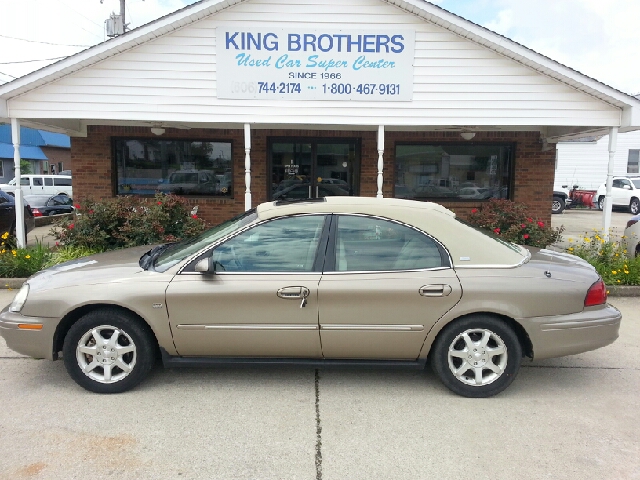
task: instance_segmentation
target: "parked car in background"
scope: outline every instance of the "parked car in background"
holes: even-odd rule
[[[491,192],[489,188],[479,187],[464,187],[459,190],[458,194],[459,198],[466,199],[487,199],[491,197]]]
[[[612,186],[612,207],[625,208],[634,215],[640,213],[640,175],[629,175],[625,176],[619,176],[613,177]],[[604,203],[606,192],[606,182],[597,189],[596,196],[597,206],[601,211],[604,207]]]
[[[30,195],[43,194],[52,195],[63,194],[73,197],[72,184],[72,177],[68,175],[29,174],[21,175],[21,188],[24,195]],[[0,190],[4,191],[11,194],[16,190],[16,184],[15,177],[6,184],[0,184]]]
[[[454,213],[435,203],[397,199],[338,196],[314,200],[268,202],[186,241],[150,247],[135,247],[86,257],[43,270],[26,281],[13,300],[0,314],[0,332],[10,349],[33,357],[54,360],[61,355],[69,375],[82,387],[97,393],[118,393],[134,387],[150,372],[160,352],[165,367],[218,365],[231,363],[280,365],[287,363],[320,366],[392,366],[422,369],[428,362],[447,388],[466,397],[487,397],[505,390],[517,375],[523,356],[539,359],[576,354],[608,345],[617,338],[622,314],[607,303],[607,287],[591,265],[576,256],[512,244],[457,220]],[[601,385],[594,375],[592,389],[597,392]]]
[[[32,210],[33,216],[37,217],[54,215],[72,213],[74,210],[72,199],[66,195],[25,195],[24,200],[28,203]]]
[[[8,231],[11,235],[15,235],[15,222],[16,218],[15,207],[15,198],[4,191],[0,191],[0,235],[1,235]],[[23,201],[24,205],[25,232],[28,233],[35,227],[35,221],[31,209],[27,203]]]
[[[632,216],[628,221],[624,233],[624,237],[628,258],[634,258],[640,254],[640,214]]]

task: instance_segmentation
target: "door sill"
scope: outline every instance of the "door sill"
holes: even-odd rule
[[[356,359],[332,359],[257,357],[192,357],[172,356],[167,353],[165,349],[160,348],[164,367],[169,368],[192,367],[239,366],[303,366],[317,368],[330,367],[363,367],[417,369],[425,369],[426,359],[410,360],[378,360]]]

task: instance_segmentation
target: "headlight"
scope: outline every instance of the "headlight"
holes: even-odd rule
[[[9,308],[10,312],[20,312],[26,302],[29,291],[29,286],[26,282],[21,288],[14,298],[14,299]]]

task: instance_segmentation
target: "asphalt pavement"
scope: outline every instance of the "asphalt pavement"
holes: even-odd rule
[[[608,347],[574,356],[534,362],[525,361],[517,380],[499,396],[488,399],[466,399],[450,393],[431,372],[376,369],[245,368],[169,369],[156,368],[143,384],[127,393],[107,397],[82,390],[67,376],[63,363],[25,358],[8,349],[0,337],[0,480],[31,479],[279,479],[331,480],[416,479],[633,479],[640,479],[640,444],[637,433],[640,416],[640,298],[613,298],[612,303],[624,313],[620,339]],[[10,302],[15,291],[0,291],[0,306]]]

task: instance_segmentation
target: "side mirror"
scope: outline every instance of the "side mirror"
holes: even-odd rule
[[[215,264],[212,260],[212,257],[204,258],[197,262],[194,268],[195,272],[209,274],[215,274]]]

